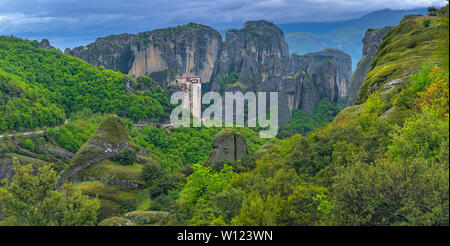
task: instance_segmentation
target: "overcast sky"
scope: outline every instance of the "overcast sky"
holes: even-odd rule
[[[324,22],[357,18],[372,11],[388,8],[393,9],[411,9],[432,6],[442,6],[445,1],[441,0],[189,0],[47,0],[0,0],[0,35],[12,35],[32,39],[40,39],[47,36],[53,45],[59,48],[72,47],[88,43],[101,36],[126,32],[133,33],[193,22],[208,25],[220,30],[229,27],[240,27],[247,20],[265,19],[276,23],[307,22]]]

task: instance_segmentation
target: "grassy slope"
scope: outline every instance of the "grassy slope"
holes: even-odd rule
[[[370,94],[379,88],[384,84],[397,79],[403,79],[406,81],[410,74],[416,72],[426,61],[435,62],[438,60],[433,53],[437,44],[437,39],[439,32],[437,25],[436,17],[422,16],[418,17],[410,16],[404,19],[399,25],[394,28],[386,35],[377,52],[372,62],[370,71],[359,90],[360,103],[365,101]],[[424,19],[431,19],[431,24],[427,27],[423,25]]]
[[[334,121],[335,123],[357,119],[365,107],[365,103],[371,94],[379,96],[384,105],[382,113],[390,109],[393,105],[396,95],[410,83],[409,76],[421,68],[425,61],[437,62],[437,58],[434,51],[437,45],[439,34],[439,30],[436,17],[424,16],[406,16],[402,22],[386,34],[371,64],[371,68],[365,80],[359,89],[359,99],[354,106],[347,107],[338,114]],[[424,19],[430,19],[431,23],[427,28],[423,24]],[[395,84],[391,85],[388,83],[397,80]]]

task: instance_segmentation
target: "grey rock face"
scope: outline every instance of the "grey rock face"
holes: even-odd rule
[[[73,153],[72,153],[64,150],[52,148],[43,148],[47,151],[54,155],[59,156],[66,157],[64,158],[69,158],[69,159],[73,157]]]
[[[228,30],[224,43],[219,33],[211,28],[202,25],[192,24],[140,33],[136,35],[125,34],[101,38],[86,47],[79,47],[72,50],[67,50],[66,53],[78,57],[94,65],[116,70],[136,76],[143,75],[149,75],[155,80],[164,84],[173,81],[174,76],[186,73],[200,76],[202,82],[210,82],[203,85],[202,91],[259,92],[279,92],[279,125],[284,126],[291,119],[293,110],[297,108],[301,109],[311,116],[318,102],[325,97],[335,104],[339,97],[347,95],[351,72],[351,57],[340,50],[328,49],[319,52],[306,54],[301,56],[295,55],[289,56],[288,47],[281,29],[271,22],[261,20],[245,22],[243,30]],[[128,92],[133,92],[132,88],[125,82]],[[234,76],[232,81],[228,78]]]
[[[366,33],[364,39],[362,40],[363,44],[362,52],[364,57],[359,61],[356,69],[352,75],[350,82],[348,93],[348,105],[352,105],[357,99],[358,90],[364,81],[370,69],[370,64],[378,49],[378,48],[387,32],[393,28],[389,26],[383,28],[373,29],[369,29]]]
[[[280,94],[280,114],[279,123],[281,126],[287,124],[291,118],[292,113],[294,109],[298,108],[304,111],[310,116],[312,116],[314,109],[321,99],[328,98],[330,102],[337,103],[340,96],[345,96],[351,72],[351,60],[350,56],[339,50],[331,49],[327,49],[322,51],[314,53],[310,53],[300,56],[295,54],[290,56],[287,75],[282,78],[281,83],[278,87]]]
[[[128,73],[134,58],[133,52],[131,48],[132,43],[135,38],[135,35],[129,34],[123,34],[119,35],[113,35],[103,38],[99,38],[94,42],[86,46],[80,46],[72,49],[66,49],[65,53],[72,56],[78,57],[85,61],[98,67],[103,66],[108,69],[119,71],[123,73]]]
[[[288,59],[288,47],[285,41],[283,32],[274,24],[266,21],[249,21],[244,24],[244,28],[240,30],[231,30],[227,32],[225,41],[221,50],[218,61],[215,68],[213,79],[211,83],[211,90],[218,91],[224,86],[221,83],[229,73],[239,73],[237,81],[242,90],[255,91],[273,76],[282,76],[281,72]]]
[[[42,38],[42,40],[38,46],[38,48],[47,49],[54,49],[54,47],[50,45],[50,44],[49,40],[44,38],[43,40]]]
[[[208,158],[207,162],[212,164],[213,163],[221,161],[237,161],[248,155],[248,151],[246,142],[245,138],[235,131],[231,129],[225,129],[217,135],[213,141],[212,146],[213,149],[210,154]]]
[[[350,56],[342,51],[335,49],[326,49],[321,51],[313,53],[308,53],[303,56],[307,56],[306,57],[310,56],[316,58],[316,64],[318,60],[320,63],[327,62],[331,63],[334,67],[336,72],[336,80],[335,82],[338,88],[338,92],[337,92],[339,96],[347,96],[348,87],[350,80],[352,70],[351,65],[352,61]]]
[[[67,49],[66,53],[70,55],[78,57],[91,64],[119,71],[126,74],[130,74],[136,77],[140,75],[148,75],[164,85],[173,80],[176,75],[187,74],[196,74],[200,76],[203,81],[209,81],[212,74],[222,40],[220,34],[212,28],[197,24],[188,24],[172,28],[162,29],[139,33],[136,35],[126,34],[109,36],[105,38],[99,38],[93,43],[85,47],[81,46],[73,49],[74,50]]]
[[[79,150],[72,159],[68,167],[60,174],[60,178],[58,181],[58,186],[67,181],[80,181],[79,174],[83,171],[101,161],[118,155],[122,151],[127,148],[138,148],[129,138],[124,126],[119,117],[110,115],[105,118],[100,125],[96,133],[90,137],[90,138]]]
[[[351,57],[343,52],[335,49],[327,49],[319,52],[306,54],[302,56],[296,55],[289,56],[287,43],[285,41],[283,32],[275,25],[266,21],[252,21],[245,24],[243,29],[228,31],[216,65],[212,81],[209,86],[211,91],[228,91],[279,92],[279,125],[282,126],[288,123],[291,118],[294,109],[299,108],[311,116],[316,106],[321,99],[327,97],[331,102],[336,103],[339,97],[346,95],[351,73]],[[233,84],[227,83],[226,78],[233,73],[238,75]]]
[[[16,157],[18,162],[22,165],[27,165],[31,163],[33,167],[34,171],[36,171],[41,167],[48,163],[40,160],[34,159],[33,158],[33,162],[29,162],[31,158],[23,156],[17,157],[12,156],[14,155],[9,155],[7,154],[6,158],[0,159],[0,180],[5,179],[6,179],[11,182],[12,181],[15,174],[14,165],[13,159]]]

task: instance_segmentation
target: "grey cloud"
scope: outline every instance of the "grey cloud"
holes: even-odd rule
[[[397,1],[385,0],[261,0],[127,0],[0,0],[0,35],[15,35],[28,38],[35,38],[48,37],[57,47],[62,48],[93,41],[95,37],[126,32],[132,33],[193,22],[209,25],[218,29],[224,29],[228,27],[240,27],[246,20],[264,19],[278,23],[324,21],[343,20],[358,17],[368,12],[386,8],[399,9],[409,9],[434,5],[442,5],[445,0],[401,0]]]

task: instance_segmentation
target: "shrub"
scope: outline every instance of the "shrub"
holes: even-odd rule
[[[410,76],[411,82],[412,80],[411,89],[416,93],[422,91],[431,84],[432,80],[431,80],[430,76],[429,76],[434,66],[434,64],[430,63],[425,63],[421,69],[416,73],[415,73]]]
[[[5,182],[0,189],[0,208],[2,208],[2,213],[3,219],[0,224],[14,226],[20,225],[37,226],[67,226],[94,225],[97,220],[97,212],[100,206],[100,202],[97,198],[91,199],[77,190],[73,184],[67,183],[57,190],[54,188],[58,179],[57,173],[48,165],[39,168],[36,173],[31,164],[26,166],[20,165],[17,159],[13,159],[15,174],[12,183]]]
[[[176,185],[172,177],[168,176],[163,176],[160,180],[149,188],[149,191],[151,198],[155,198],[160,196],[163,195],[167,195],[169,191],[175,189],[176,187]]]
[[[120,207],[120,214],[123,214],[136,210],[136,206],[134,204],[126,202],[126,203],[121,204]]]
[[[145,164],[142,169],[141,175],[142,179],[144,179],[149,186],[153,185],[154,181],[158,179],[162,176],[162,173],[161,168],[159,164],[153,161],[150,162]]]
[[[130,165],[134,163],[137,159],[137,155],[135,150],[128,148],[120,152],[114,159],[113,157],[113,161],[117,161],[118,162],[122,165]]]
[[[33,140],[27,139],[24,141],[24,147],[29,150],[32,151],[34,148],[34,143],[31,141]]]

